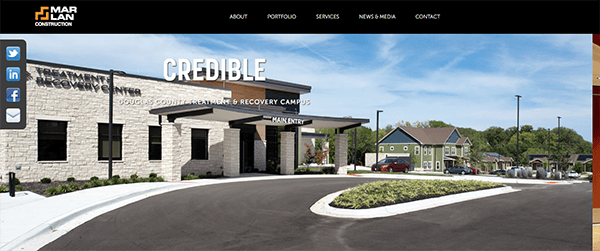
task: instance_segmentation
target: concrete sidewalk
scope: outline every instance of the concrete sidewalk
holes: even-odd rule
[[[172,191],[199,186],[236,182],[279,179],[304,178],[346,178],[352,176],[342,175],[267,175],[250,173],[252,174],[243,174],[239,177],[233,178],[203,179],[173,182],[138,183],[106,186],[91,188],[50,197],[45,197],[28,191],[17,192],[15,197],[10,197],[8,193],[0,193],[0,250],[36,250],[74,228],[97,216],[126,205],[152,196]]]
[[[277,175],[244,174],[240,177],[233,178],[203,179],[187,181],[125,184],[99,187],[48,197],[41,196],[31,192],[17,192],[15,197],[9,197],[8,193],[0,193],[0,250],[35,250],[40,248],[74,228],[97,216],[126,205],[155,195],[177,190],[199,186],[235,182],[281,179],[314,178],[339,178],[358,177],[400,179],[472,179],[492,181],[506,183],[535,184],[549,184],[546,182],[554,182],[550,184],[571,184],[575,182],[514,179],[508,179],[497,177],[471,176],[458,176],[450,177],[415,175],[377,174],[345,175]]]

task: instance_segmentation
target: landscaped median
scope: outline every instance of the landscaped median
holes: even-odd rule
[[[388,180],[367,183],[328,195],[320,200],[311,207],[312,212],[322,215],[349,218],[372,218],[390,216],[449,204],[468,200],[517,191],[500,183],[472,180]]]
[[[442,196],[459,193],[499,187],[505,186],[500,183],[470,180],[388,180],[386,181],[379,181],[363,184],[344,192],[334,199],[330,206],[340,208],[361,209],[378,207]]]

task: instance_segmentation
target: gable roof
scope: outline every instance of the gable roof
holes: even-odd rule
[[[464,145],[466,143],[470,145],[471,145],[471,143],[469,139],[467,138],[469,137],[461,137],[457,142],[456,144],[459,145]]]
[[[420,143],[424,145],[437,145],[444,144],[452,134],[455,130],[460,138],[460,134],[455,127],[449,127],[427,128],[420,128],[400,126],[390,132],[383,137],[379,142],[380,143],[388,137],[394,132],[399,130],[405,133],[415,139]],[[463,139],[463,143],[469,139],[465,137],[461,137],[460,139]]]

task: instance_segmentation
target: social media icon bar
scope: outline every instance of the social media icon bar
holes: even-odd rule
[[[27,57],[27,49],[25,40],[8,40],[0,39],[0,52],[5,54],[0,56],[0,72],[0,90],[5,92],[6,100],[0,100],[0,111],[5,111],[5,114],[0,116],[0,129],[24,129],[27,125],[27,108],[26,104],[27,96],[27,90],[26,90],[28,78]]]
[[[6,47],[6,60],[9,61],[18,61],[20,60],[21,50],[19,46],[10,46]]]

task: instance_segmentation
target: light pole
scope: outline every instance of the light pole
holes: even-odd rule
[[[517,96],[517,157],[516,155],[517,169],[519,166],[519,133],[520,129],[519,126],[519,101],[521,97],[520,95],[515,95],[516,98]],[[516,173],[516,170],[515,171]]]
[[[560,150],[561,150],[560,147],[560,121],[561,117],[560,116],[556,117],[558,118],[558,153],[560,154],[560,158],[557,164],[557,171],[560,170],[560,163],[562,160],[562,154]]]
[[[354,152],[353,157],[354,155],[354,171],[356,171],[356,165],[357,161],[356,163],[357,158],[356,158],[357,142],[357,138],[356,140],[357,134],[357,128],[355,128],[354,133]]]
[[[378,135],[379,121],[379,113],[384,111],[380,110],[377,110],[377,114],[376,131],[376,157],[375,168],[379,167],[378,166],[378,156],[379,146],[378,148],[379,142],[378,144],[379,139]]]

